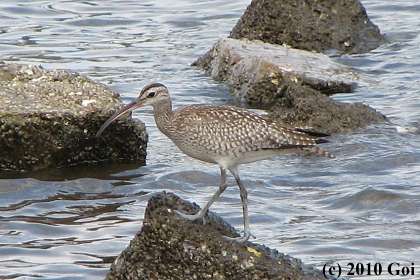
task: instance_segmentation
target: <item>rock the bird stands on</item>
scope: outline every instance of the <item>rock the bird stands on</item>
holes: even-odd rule
[[[221,183],[219,189],[200,211],[193,215],[186,214],[175,211],[181,217],[191,221],[202,218],[211,205],[227,187],[226,174],[227,169],[233,175],[239,187],[243,210],[244,235],[237,238],[226,237],[227,239],[242,242],[247,241],[251,235],[249,225],[247,192],[239,177],[238,170],[238,165],[257,161],[292,152],[308,151],[327,157],[333,158],[333,155],[315,146],[316,144],[328,142],[319,138],[329,135],[286,126],[242,108],[229,106],[197,105],[184,106],[172,111],[172,104],[168,90],[163,84],[155,83],[144,87],[140,93],[139,97],[111,116],[102,126],[96,134],[97,138],[110,123],[132,110],[149,105],[153,107],[154,117],[156,124],[160,131],[173,141],[176,146],[184,153],[189,156],[202,161],[219,165],[221,173]]]

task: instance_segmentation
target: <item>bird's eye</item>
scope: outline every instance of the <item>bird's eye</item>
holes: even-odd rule
[[[155,96],[156,94],[156,92],[152,91],[153,92],[149,92],[147,96],[149,98],[151,98]]]

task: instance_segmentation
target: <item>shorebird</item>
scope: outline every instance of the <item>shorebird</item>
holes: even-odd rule
[[[238,165],[257,161],[292,152],[307,151],[332,158],[332,154],[315,146],[316,144],[328,142],[321,138],[329,135],[283,125],[258,114],[242,108],[231,106],[199,105],[183,106],[173,111],[171,99],[167,87],[159,83],[154,83],[146,86],[141,90],[139,97],[114,114],[101,126],[96,135],[97,137],[115,120],[127,113],[141,107],[149,105],[153,107],[154,118],[158,129],[170,139],[182,152],[191,157],[202,161],[220,165],[221,181],[219,188],[199,212],[193,215],[182,213],[177,210],[173,211],[183,218],[193,221],[204,217],[207,211],[214,201],[224,192],[227,187],[226,171],[228,170],[234,177],[239,188],[243,211],[244,235],[236,238],[224,237],[240,243],[247,241],[251,236],[249,224],[247,192],[239,177]]]

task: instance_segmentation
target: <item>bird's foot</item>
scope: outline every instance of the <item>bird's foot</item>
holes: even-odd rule
[[[239,243],[243,243],[247,241],[248,241],[249,238],[252,237],[255,239],[256,237],[249,232],[245,232],[243,236],[237,237],[233,237],[223,236],[224,239],[229,241],[233,241]]]
[[[201,213],[201,211],[195,214],[186,214],[181,212],[177,210],[172,211],[182,218],[190,221],[194,221],[201,218],[203,219],[203,225],[205,224],[204,213]]]

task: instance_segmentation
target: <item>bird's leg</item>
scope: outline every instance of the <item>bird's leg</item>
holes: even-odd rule
[[[238,173],[237,167],[236,166],[228,170],[231,172],[235,179],[238,185],[240,191],[240,195],[242,203],[243,212],[244,234],[243,236],[235,238],[227,237],[225,235],[225,239],[238,242],[238,243],[242,243],[247,241],[250,237],[251,236],[249,224],[248,207],[247,192],[241,181],[239,176]]]
[[[177,210],[173,211],[181,217],[188,220],[193,221],[198,219],[203,218],[209,208],[220,195],[220,194],[224,192],[227,187],[226,172],[225,168],[220,167],[221,173],[221,183],[218,190],[216,192],[212,197],[198,213],[191,215],[182,213]]]

